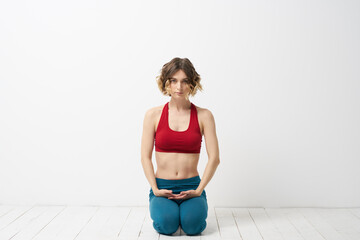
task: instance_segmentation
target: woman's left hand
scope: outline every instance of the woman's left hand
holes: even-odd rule
[[[188,191],[183,191],[178,194],[172,194],[177,196],[173,197],[169,197],[168,199],[182,199],[182,200],[201,196],[201,193],[199,191],[195,190],[186,190]]]

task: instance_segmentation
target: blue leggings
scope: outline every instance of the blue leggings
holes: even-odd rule
[[[162,234],[169,235],[173,234],[181,226],[182,230],[188,235],[196,235],[201,233],[205,229],[207,224],[205,220],[207,217],[208,208],[206,194],[204,189],[201,196],[183,200],[179,199],[169,199],[165,197],[158,197],[154,195],[152,189],[150,189],[149,202],[150,215],[153,221],[153,226],[156,231]],[[171,190],[175,194],[191,189],[195,190],[198,186],[201,180],[199,176],[177,180],[172,180],[156,178],[157,186],[160,189],[166,189]]]

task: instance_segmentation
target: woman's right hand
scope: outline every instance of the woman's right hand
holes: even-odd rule
[[[153,190],[154,195],[158,197],[166,197],[166,198],[178,196],[174,194],[173,195],[172,190],[162,189],[158,189],[154,191]]]

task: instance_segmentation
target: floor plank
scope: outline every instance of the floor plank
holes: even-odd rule
[[[275,225],[266,213],[264,208],[249,208],[249,211],[251,216],[254,221],[254,222],[262,237],[263,238],[269,240],[282,240],[283,238],[279,231]]]
[[[305,240],[296,228],[283,213],[282,209],[276,208],[266,208],[265,210],[267,214],[275,225],[284,239],[301,240]]]
[[[249,212],[250,211],[246,208],[233,208],[232,211],[241,236],[243,240],[261,240],[263,239],[257,228],[257,227]]]
[[[45,210],[44,211],[40,216],[35,219],[15,235],[11,240],[18,240],[31,239],[41,232],[41,230],[45,228],[52,220],[66,208],[65,206],[40,206],[37,208],[42,208]]]
[[[121,221],[124,224],[127,217],[129,213],[130,208],[124,208],[100,207],[88,223],[75,239],[78,240],[87,240],[110,239],[116,239],[122,226],[120,225]],[[111,219],[115,217],[113,216],[117,216],[116,222],[111,223]]]
[[[316,210],[322,217],[328,223],[346,240],[359,240],[360,238],[360,222],[359,218],[355,216],[347,209],[333,209],[325,208],[323,209],[318,209]]]
[[[146,213],[145,219],[143,224],[141,228],[140,234],[138,239],[141,240],[158,240],[160,236],[159,237],[159,233],[153,228],[153,222],[150,216],[150,212],[149,209]]]
[[[16,235],[28,225],[46,211],[46,208],[42,207],[34,207],[27,211],[21,215],[17,220],[12,222],[3,228],[3,231],[0,232],[0,239],[10,239],[14,237]]]
[[[216,208],[215,211],[216,217],[218,222],[219,228],[220,237],[223,239],[242,239],[239,232],[236,221],[235,220],[233,216],[232,209],[230,208]]]
[[[200,239],[203,240],[214,240],[221,239],[219,229],[219,227],[215,212],[215,208],[213,206],[209,206],[208,209],[208,216],[206,220],[207,224],[206,228],[205,229],[201,234]]]
[[[38,234],[34,238],[34,240],[45,240],[52,239],[71,240],[75,239],[77,235],[81,232],[83,228],[88,222],[94,214],[98,207],[90,207],[68,206],[54,219]]]
[[[187,236],[180,227],[176,233],[170,236],[157,233],[153,226],[148,207],[114,207],[92,206],[32,206],[0,205],[0,240],[48,240],[53,239],[70,240],[117,240],[121,239],[153,240],[176,239],[209,240],[235,239],[248,240],[278,240],[282,239],[301,240],[360,240],[360,208],[345,209],[325,208],[218,208],[212,206],[208,208],[207,227],[199,236]]]
[[[326,222],[324,218],[322,218],[318,212],[311,208],[301,209],[300,207],[298,210],[314,227],[326,240],[345,240],[330,224]]]
[[[130,240],[134,239],[138,239],[139,236],[141,232],[141,228],[145,220],[145,217],[148,210],[146,207],[133,207],[130,212],[122,229],[118,237],[118,239]]]
[[[17,206],[13,207],[8,211],[1,216],[0,219],[0,231],[4,230],[6,227],[19,218],[32,208],[34,207],[32,206]]]

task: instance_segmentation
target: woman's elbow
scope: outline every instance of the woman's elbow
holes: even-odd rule
[[[218,158],[214,158],[210,161],[214,164],[219,165],[220,163],[220,158],[216,157]]]

